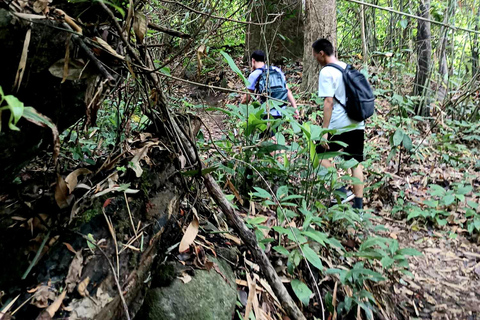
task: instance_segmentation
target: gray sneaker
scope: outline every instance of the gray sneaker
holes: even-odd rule
[[[355,196],[353,192],[345,187],[345,186],[342,187],[335,190],[333,199],[331,200],[331,204],[333,205],[338,203],[336,198],[335,195],[337,195],[340,197],[341,201],[342,204],[351,201]]]

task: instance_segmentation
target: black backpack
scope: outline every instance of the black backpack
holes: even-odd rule
[[[348,116],[352,119],[358,121],[362,121],[372,116],[375,110],[374,103],[375,98],[371,87],[368,81],[363,74],[348,64],[345,69],[336,64],[331,63],[326,65],[337,69],[342,72],[346,95],[346,105],[342,104],[335,96],[334,98],[346,111]]]
[[[269,97],[284,101],[288,101],[288,91],[286,87],[286,83],[282,76],[280,72],[271,66],[267,70],[267,68],[263,69],[262,73],[259,77],[257,81],[256,88],[256,92],[261,94],[266,93]],[[260,101],[263,103],[267,99],[264,97],[260,97]],[[268,75],[268,85],[267,82],[267,73]]]

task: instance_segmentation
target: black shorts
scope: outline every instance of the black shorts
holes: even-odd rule
[[[360,162],[364,161],[364,155],[363,151],[364,147],[364,129],[357,129],[333,136],[329,134],[327,139],[330,141],[329,146],[330,150],[326,150],[322,145],[316,145],[316,152],[319,154],[330,151],[339,151],[343,149],[344,152],[348,153],[348,155],[344,155],[345,160],[349,160],[353,158]],[[334,141],[340,141],[349,145],[344,147],[337,143],[332,142]]]

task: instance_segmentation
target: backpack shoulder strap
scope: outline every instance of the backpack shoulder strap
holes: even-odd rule
[[[342,73],[342,76],[345,73],[346,69],[344,69],[340,66],[338,64],[330,63],[325,66],[326,67],[332,67],[338,70]],[[346,105],[342,104],[338,98],[334,96],[333,98],[346,110]],[[347,67],[348,69],[348,64]]]
[[[258,92],[259,88],[259,86],[262,76],[265,74],[266,68],[262,68],[261,70],[262,70],[261,74],[258,76],[255,86],[255,91]]]
[[[343,73],[344,73],[346,69],[344,69],[340,66],[338,64],[330,63],[325,66],[327,67],[332,67],[338,70]],[[348,68],[348,65],[347,66]]]

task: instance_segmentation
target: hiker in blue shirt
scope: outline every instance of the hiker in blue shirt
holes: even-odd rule
[[[295,117],[298,117],[299,115],[295,99],[290,89],[287,87],[285,75],[280,68],[273,66],[271,68],[267,68],[265,61],[265,53],[261,50],[255,50],[251,56],[251,65],[253,72],[249,75],[248,80],[250,84],[247,88],[251,93],[261,93],[258,87],[260,83],[259,82],[264,71],[269,70],[277,71],[280,75],[281,86],[286,90],[281,99],[282,100],[290,102],[290,103],[295,110]],[[282,117],[282,113],[274,108],[270,108],[270,116],[276,119]],[[245,94],[242,98],[241,103],[245,104],[249,102],[251,97],[249,94]],[[259,102],[263,103],[265,100],[265,98],[261,97]],[[286,107],[286,103],[280,108],[285,109]]]

